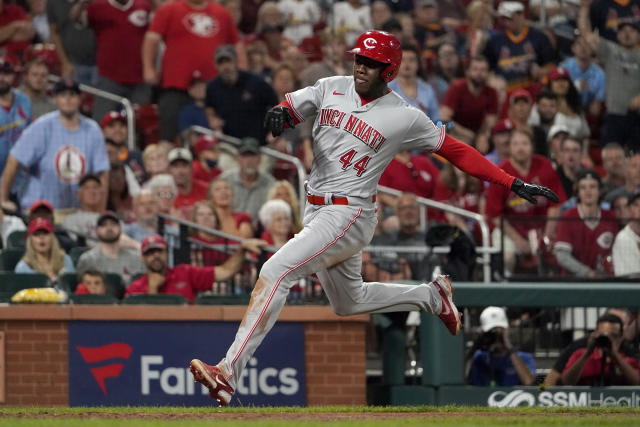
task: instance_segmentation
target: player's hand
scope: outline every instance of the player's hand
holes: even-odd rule
[[[537,204],[537,199],[533,196],[540,195],[554,202],[558,202],[559,198],[553,191],[546,187],[533,184],[526,183],[517,177],[513,182],[511,186],[511,190],[517,195],[533,204]]]
[[[282,134],[284,130],[285,126],[285,121],[291,129],[296,126],[289,112],[288,108],[279,105],[270,109],[265,115],[264,126],[267,130],[271,132],[276,137]]]

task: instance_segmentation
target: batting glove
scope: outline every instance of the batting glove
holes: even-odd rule
[[[524,183],[520,178],[515,178],[511,186],[511,190],[517,195],[533,204],[537,204],[537,199],[533,196],[539,195],[543,196],[548,199],[554,202],[558,202],[559,198],[553,191],[546,187],[534,184]]]
[[[279,105],[272,108],[266,113],[264,123],[264,127],[269,131],[276,137],[282,134],[284,130],[285,126],[285,121],[289,126],[291,128],[295,127],[295,124],[289,112],[288,108]]]

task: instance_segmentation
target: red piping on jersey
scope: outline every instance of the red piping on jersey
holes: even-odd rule
[[[281,105],[289,109],[293,114],[294,124],[296,125],[303,121],[304,121],[304,117],[297,111],[293,105],[293,103],[289,93],[288,92],[285,96],[285,100],[284,100],[279,104],[277,105]],[[289,127],[287,123],[285,121],[285,127]]]
[[[250,332],[236,355],[230,365],[231,367],[231,373],[228,379],[232,378],[234,374],[234,365],[239,357],[256,328],[260,322],[279,286],[283,279],[290,273],[320,255],[337,242],[341,238],[345,235],[346,231],[353,225],[362,212],[362,208],[359,208],[355,215],[338,236],[323,248],[305,260],[287,270],[276,282],[262,310]]]
[[[503,170],[492,163],[483,156],[476,150],[468,145],[448,135],[446,135],[438,153],[444,157],[461,170],[482,180],[491,182],[502,185],[510,189],[515,177],[508,174]]]

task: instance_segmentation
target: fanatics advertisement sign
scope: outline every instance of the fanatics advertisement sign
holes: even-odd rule
[[[137,406],[160,405],[183,406],[216,406],[209,396],[207,388],[195,382],[188,365],[192,358],[198,358],[211,364],[217,363],[224,355],[235,335],[239,323],[221,322],[69,322],[69,406]],[[236,406],[261,405],[286,406],[306,406],[305,379],[304,328],[302,323],[277,323],[249,362],[241,377],[235,394],[230,404]]]

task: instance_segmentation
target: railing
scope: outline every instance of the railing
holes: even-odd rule
[[[127,98],[84,84],[80,84],[79,87],[81,91],[113,101],[118,102],[123,105],[123,107],[126,113],[127,127],[127,143],[129,150],[136,150],[135,127],[135,117],[133,108],[131,103]],[[49,76],[49,81],[55,83],[62,79],[58,76],[51,74]]]
[[[306,196],[306,192],[304,186],[307,176],[306,169],[301,160],[294,156],[283,153],[268,147],[261,147],[260,149],[261,153],[279,160],[281,160],[292,163],[296,168],[298,175],[298,193],[300,208],[300,216],[304,217],[304,212]],[[192,126],[187,129],[198,134],[204,134],[213,136],[221,141],[226,142],[234,146],[239,146],[242,141],[238,138],[223,134],[223,133],[200,126]]]

